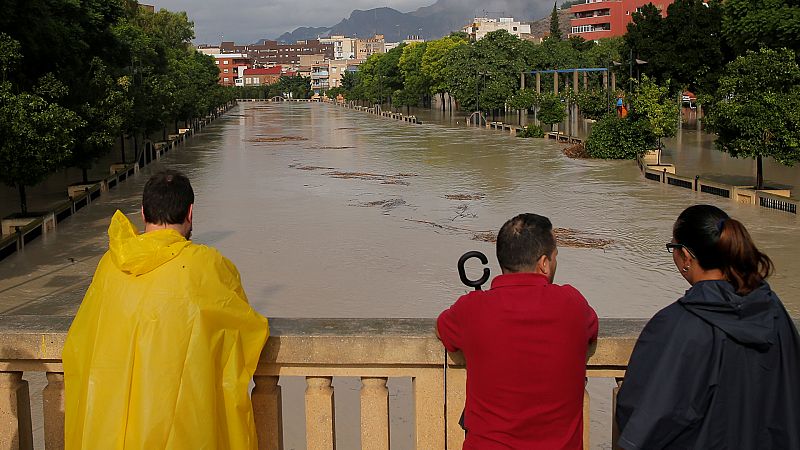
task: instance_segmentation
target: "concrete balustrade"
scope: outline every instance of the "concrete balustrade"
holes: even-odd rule
[[[457,422],[464,407],[466,375],[461,353],[447,354],[434,334],[434,319],[270,319],[271,334],[256,371],[252,396],[260,449],[279,450],[283,448],[282,394],[278,377],[302,377],[305,381],[305,420],[306,438],[309,449],[334,449],[336,440],[334,377],[354,377],[360,379],[360,412],[362,448],[370,450],[389,449],[390,424],[388,381],[393,378],[410,378],[412,386],[415,448],[459,450],[465,436]],[[0,316],[0,450],[33,448],[31,406],[27,382],[21,377],[28,372],[46,372],[47,383],[42,392],[42,406],[32,406],[43,422],[45,448],[49,450],[63,448],[64,386],[61,351],[71,318],[58,316]],[[628,319],[605,319],[600,323],[601,337],[588,354],[587,376],[622,380],[636,338],[645,321]],[[584,403],[585,423],[589,423],[588,394]],[[588,438],[589,426],[584,426],[585,434]]]

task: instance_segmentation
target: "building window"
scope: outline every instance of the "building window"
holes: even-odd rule
[[[229,73],[229,69],[227,68],[225,68],[224,71],[224,73]]]
[[[229,78],[228,77],[224,77],[224,82],[229,82]]]
[[[220,61],[219,60],[215,60],[215,62],[218,66],[220,63]]]
[[[231,63],[230,62],[229,60],[224,60],[223,64],[227,65]]]

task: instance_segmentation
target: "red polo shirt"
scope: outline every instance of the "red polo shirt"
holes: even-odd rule
[[[517,273],[496,276],[489,291],[475,291],[461,297],[438,317],[437,327],[441,340],[448,351],[463,351],[467,365],[465,426],[468,431],[463,449],[582,449],[582,413],[587,347],[597,337],[598,325],[596,314],[579,291],[568,285],[561,286],[549,283],[546,276],[530,273]]]

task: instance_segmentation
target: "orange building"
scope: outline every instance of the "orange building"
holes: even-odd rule
[[[571,31],[569,36],[578,36],[588,40],[593,40],[624,35],[627,31],[627,25],[632,22],[632,14],[650,2],[661,11],[662,16],[666,15],[667,8],[675,0],[586,0],[586,3],[571,6],[570,11],[574,16],[571,20]]]

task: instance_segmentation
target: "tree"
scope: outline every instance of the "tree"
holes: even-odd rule
[[[550,33],[549,38],[556,40],[562,40],[562,36],[560,28],[558,10],[555,2],[551,13],[550,24]]]
[[[800,159],[800,72],[795,53],[788,49],[775,50],[762,48],[758,53],[750,51],[728,64],[719,82],[719,87],[713,98],[713,103],[706,118],[707,129],[717,134],[716,148],[735,157],[757,158],[756,189],[763,189],[763,157],[771,157],[782,164],[791,166]]]
[[[449,80],[446,74],[446,63],[448,56],[453,49],[457,47],[468,47],[467,40],[462,37],[452,35],[447,37],[429,42],[427,43],[420,68],[423,73],[430,81],[430,94],[444,96],[450,86]],[[445,107],[443,100],[441,108]]]
[[[591,89],[578,92],[576,99],[577,104],[583,117],[588,119],[599,120],[611,111],[614,98],[613,100],[606,90]]]
[[[70,156],[74,141],[74,130],[82,125],[80,118],[73,112],[36,94],[27,93],[13,94],[11,82],[1,82],[0,87],[0,143],[0,181],[7,185],[18,189],[20,200],[20,210],[23,215],[28,213],[26,187],[38,184],[48,175],[62,166]]]
[[[552,132],[552,124],[560,124],[566,118],[567,114],[559,96],[551,94],[547,94],[542,96],[540,104],[538,117],[541,122],[549,125]]]
[[[638,73],[641,69],[636,60],[642,60],[648,62],[643,68],[645,73],[661,81],[670,57],[669,52],[665,51],[665,47],[674,36],[664,36],[663,18],[659,9],[650,2],[632,14],[632,22],[627,25],[627,31],[624,37],[625,44],[622,50],[622,57],[624,61],[623,68],[628,70],[619,74],[623,75],[623,82],[630,82],[630,78],[636,79]]]
[[[635,94],[632,96],[631,103],[632,108],[630,114],[633,121],[642,120],[655,140],[654,144],[660,149],[662,145],[661,138],[674,136],[677,130],[677,125],[679,108],[676,99],[671,98],[668,86],[660,86],[647,76],[643,76]]]
[[[400,106],[418,106],[430,92],[431,79],[421,70],[423,58],[426,50],[427,43],[412,43],[405,46],[399,59],[398,64],[403,81],[403,88],[400,96],[394,95],[394,103]]]
[[[722,6],[724,16],[722,26],[722,30],[725,37],[739,55],[743,54],[747,50],[757,50],[763,47],[775,49],[784,48],[790,48],[796,52],[800,52],[800,4],[795,0],[725,0]]]

